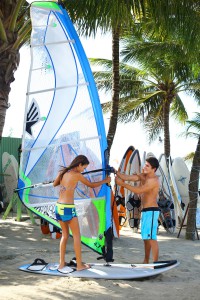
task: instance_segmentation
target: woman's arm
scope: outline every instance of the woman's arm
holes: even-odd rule
[[[85,178],[82,174],[80,174],[78,180],[87,186],[91,188],[92,188],[98,187],[106,183],[109,184],[111,181],[111,177],[109,176],[107,177],[103,180],[96,182],[91,182]]]
[[[53,183],[53,186],[56,187],[56,186],[60,185],[60,174],[59,172]]]

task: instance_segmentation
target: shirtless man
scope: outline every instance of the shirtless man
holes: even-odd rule
[[[116,176],[115,180],[117,184],[137,194],[141,195],[142,208],[141,229],[141,233],[144,244],[145,255],[143,263],[149,263],[151,249],[154,262],[158,261],[159,249],[157,239],[157,232],[159,212],[160,211],[157,203],[157,199],[159,190],[159,180],[155,173],[158,167],[159,167],[159,163],[157,159],[153,157],[149,157],[146,161],[145,165],[143,169],[143,173],[139,174],[128,175],[122,174],[119,172],[115,172]],[[141,185],[136,187],[132,186],[124,181],[140,181]]]

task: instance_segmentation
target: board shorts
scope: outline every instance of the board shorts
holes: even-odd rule
[[[61,203],[57,202],[55,208],[55,212],[56,218],[58,221],[62,221],[64,222],[72,220],[72,218],[77,217],[76,209],[74,204],[69,204]]]
[[[141,227],[141,235],[143,240],[157,240],[158,219],[159,218],[160,210],[158,207],[148,207],[150,208],[145,208],[142,210]]]

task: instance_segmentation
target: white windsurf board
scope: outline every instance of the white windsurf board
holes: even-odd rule
[[[185,211],[189,202],[189,189],[190,173],[188,168],[184,160],[180,157],[175,157],[177,158],[173,159],[172,166],[173,171],[175,180],[177,185],[177,187],[181,196],[183,204],[184,204],[184,211]]]
[[[5,174],[4,179],[4,181],[6,189],[6,201],[8,202],[12,199],[14,191],[14,188],[15,190],[17,186],[18,174],[18,163],[15,157],[6,152],[4,152],[2,156],[2,166],[3,174]]]
[[[18,269],[22,271],[38,274],[41,274],[53,276],[58,276],[75,277],[82,278],[105,279],[135,279],[149,277],[157,275],[170,270],[178,266],[180,264],[175,260],[171,260],[173,261],[160,262],[149,264],[115,264],[113,263],[109,264],[105,264],[87,263],[91,266],[88,270],[76,271],[76,268],[72,266],[73,267],[67,266],[60,270],[57,269],[59,263],[49,263],[47,264],[43,261],[40,265],[28,264],[22,266]]]
[[[182,198],[179,192],[175,178],[174,173],[172,167],[171,158],[169,162],[169,170],[170,178],[172,189],[174,201],[175,206],[176,222],[176,227],[179,227],[181,225],[184,215],[184,211],[183,211],[181,203],[182,203]]]

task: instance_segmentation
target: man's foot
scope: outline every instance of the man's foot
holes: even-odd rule
[[[90,265],[88,264],[83,264],[79,267],[77,267],[77,271],[80,271],[85,270],[90,268]]]

